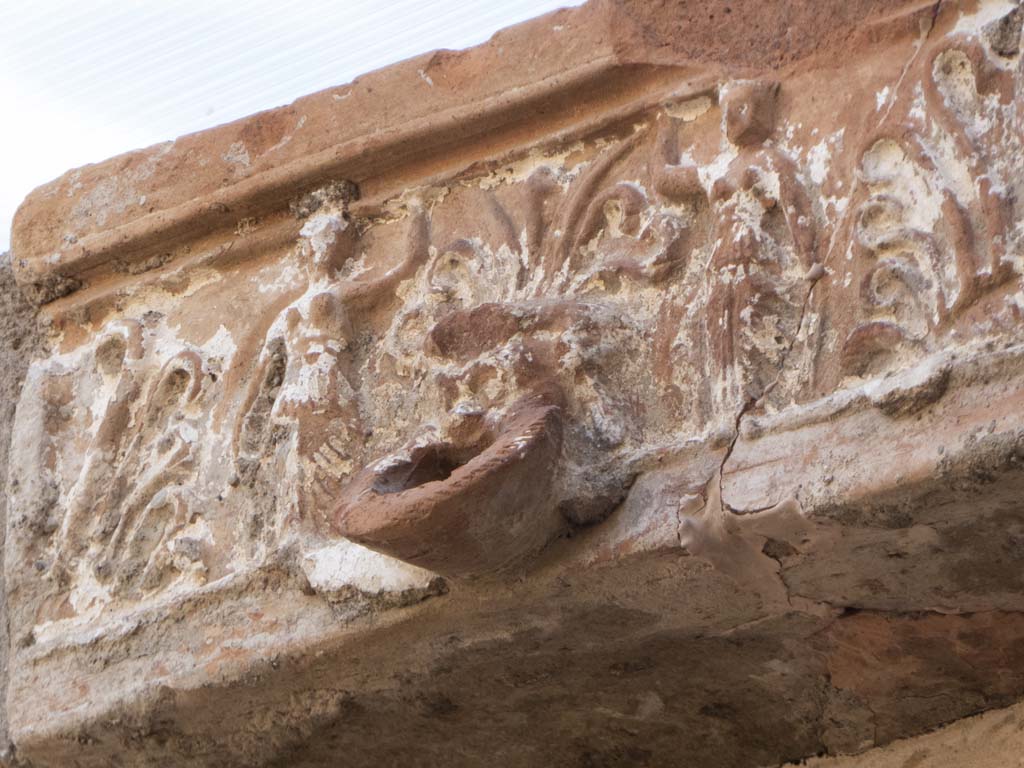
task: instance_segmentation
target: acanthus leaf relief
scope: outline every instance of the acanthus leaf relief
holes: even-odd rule
[[[988,335],[1020,322],[1020,302],[1007,314],[998,306],[1019,290],[1021,233],[1016,223],[1021,142],[1019,58],[1006,56],[981,37],[960,32],[919,50],[885,117],[864,144],[857,176],[862,190],[857,199],[851,255],[859,264],[859,297],[863,320],[846,339],[841,360],[846,373],[884,372],[899,361],[902,352],[921,354],[953,340],[966,323]]]

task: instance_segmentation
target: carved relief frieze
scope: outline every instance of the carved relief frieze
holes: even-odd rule
[[[825,99],[806,73],[750,78],[705,71],[682,82],[644,72],[650,96],[567,130],[388,189],[338,175],[272,200],[228,230],[197,230],[193,243],[147,257],[151,242],[139,236],[131,270],[97,267],[90,252],[53,263],[79,265],[69,295],[48,294],[53,353],[33,363],[16,426],[22,460],[13,472],[12,539],[41,597],[34,621],[54,626],[211,587],[252,569],[283,567],[309,577],[320,552],[363,552],[413,579],[493,577],[530,567],[552,539],[606,519],[653,461],[698,442],[718,450],[735,438],[739,416],[756,407],[777,409],[823,397],[959,344],[982,342],[1019,326],[1022,303],[1018,198],[1022,175],[1019,53],[966,13],[947,34],[911,37],[908,58],[874,69],[844,100]],[[24,265],[25,281],[37,286],[41,266]]]
[[[1024,414],[1024,126],[1020,4],[1004,0],[790,2],[656,3],[598,0],[504,33],[479,49],[426,55],[260,115],[72,172],[33,193],[16,217],[11,263],[23,292],[38,305],[45,343],[34,349],[13,427],[4,562],[11,650],[8,718],[21,756],[37,765],[109,765],[162,742],[164,723],[176,723],[179,752],[220,766],[289,759],[297,737],[333,751],[388,762],[397,718],[493,748],[474,714],[495,705],[493,725],[515,749],[534,749],[546,727],[562,748],[570,714],[609,752],[530,752],[567,765],[627,755],[621,744],[672,745],[664,762],[747,763],[701,745],[742,745],[751,765],[777,764],[819,751],[862,748],[897,714],[921,730],[1020,693],[998,657],[1021,633],[1003,620],[1020,612]],[[862,687],[861,666],[888,631],[892,649],[925,648],[922,680],[881,673]],[[770,730],[807,739],[768,750]],[[962,666],[966,636],[982,661]],[[763,729],[735,740],[736,721]],[[755,679],[777,698],[750,697]]]

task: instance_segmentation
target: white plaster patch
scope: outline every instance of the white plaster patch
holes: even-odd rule
[[[412,589],[424,589],[436,576],[431,572],[378,553],[349,541],[342,541],[335,544],[315,550],[305,555],[302,561],[302,568],[311,586],[317,591],[332,592],[348,587],[353,587],[367,594],[398,593]]]
[[[1011,12],[1017,4],[1011,0],[980,0],[977,11],[972,14],[961,15],[952,34],[965,33],[976,33],[988,24],[1001,18]]]
[[[891,92],[890,86],[886,86],[876,93],[876,111],[880,111],[884,107],[888,100]]]
[[[813,146],[808,152],[809,171],[811,179],[815,184],[820,185],[824,182],[828,174],[829,167],[831,156],[830,142],[826,139]]]
[[[583,149],[583,142],[574,142],[559,152],[546,154],[535,148],[524,157],[505,164],[499,169],[473,182],[482,190],[492,190],[506,184],[513,184],[527,180],[533,173],[541,168],[550,169],[563,191],[567,191],[570,183],[579,175],[581,164],[571,168],[567,167],[567,157]]]
[[[228,149],[222,156],[223,160],[237,169],[242,168],[248,168],[251,163],[249,154],[244,144],[240,141],[236,141],[230,145]]]
[[[321,261],[326,258],[329,248],[337,241],[337,236],[347,228],[348,224],[340,214],[335,212],[318,213],[305,223],[300,231],[300,236],[308,241],[316,261]]]
[[[203,345],[203,350],[208,353],[207,357],[214,358],[221,358],[225,363],[229,362],[237,350],[237,346],[233,338],[227,328],[222,323],[216,332]]]

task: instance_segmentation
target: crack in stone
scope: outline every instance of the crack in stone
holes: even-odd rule
[[[775,562],[778,567],[778,575],[786,594],[786,598],[791,608],[793,607],[792,600],[793,596],[790,593],[788,585],[783,577],[784,569],[780,558],[772,555],[764,550],[764,544],[761,550],[762,555]]]
[[[758,407],[771,393],[784,375],[792,352],[805,329],[804,326],[814,291],[821,279],[827,272],[823,269],[820,275],[812,281],[805,295],[795,333],[781,356],[777,375],[756,398],[748,398],[738,411],[734,423],[734,432],[719,467],[719,480],[720,500],[723,510],[734,514],[738,513],[725,502],[724,483],[725,466],[731,457],[740,436],[743,418],[752,410]],[[928,29],[903,68],[894,88],[894,99],[907,73],[935,29],[942,6],[943,0],[937,0],[932,7],[931,18]],[[837,223],[827,251],[819,263],[822,267],[826,268],[834,253],[836,237],[846,226],[851,213],[849,208]],[[885,123],[891,110],[891,106],[879,120],[878,127]],[[850,191],[851,198],[855,195],[860,181],[859,177],[855,177],[854,188]]]
[[[725,467],[731,457],[741,434],[742,421],[750,411],[760,406],[776,387],[785,372],[790,356],[798,341],[804,326],[814,290],[821,278],[819,276],[810,284],[804,298],[795,332],[782,354],[778,367],[778,373],[756,398],[748,398],[740,408],[735,418],[733,434],[718,469],[720,497],[720,501],[723,509],[733,514],[738,514],[736,510],[732,509],[725,501],[724,479]]]

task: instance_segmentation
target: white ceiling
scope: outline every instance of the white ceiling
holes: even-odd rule
[[[497,29],[581,0],[177,0],[32,0],[0,0],[0,130],[0,252],[8,248],[10,223],[15,210],[29,190],[75,167],[293,101],[301,95],[346,82],[363,73],[435,48],[464,48],[484,41]]]

